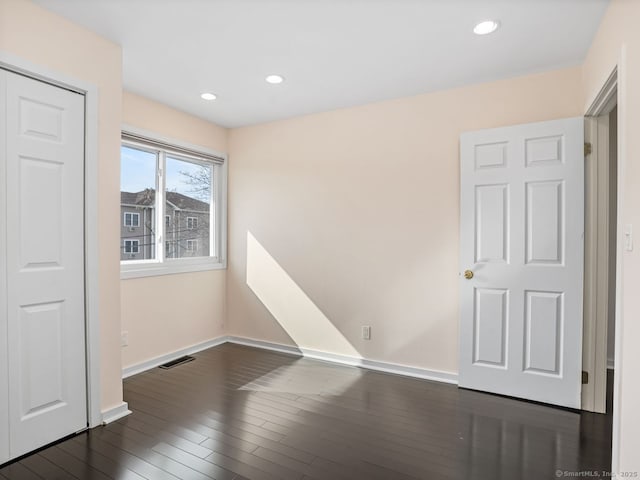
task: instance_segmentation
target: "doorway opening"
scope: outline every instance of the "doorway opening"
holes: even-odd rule
[[[585,117],[585,257],[582,409],[598,413],[612,413],[613,373],[615,353],[616,287],[618,249],[618,133],[617,76],[615,71],[598,98]]]

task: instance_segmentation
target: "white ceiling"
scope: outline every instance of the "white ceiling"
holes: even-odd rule
[[[227,127],[234,127],[508,77],[573,65],[583,61],[609,0],[34,0],[37,4],[58,13],[122,45],[124,58],[124,88]],[[471,32],[476,23],[487,18],[500,20],[501,28],[491,36],[479,37]],[[268,85],[263,78],[270,73],[282,74],[287,80],[281,85]],[[207,90],[216,93],[219,99],[207,103],[198,96]]]

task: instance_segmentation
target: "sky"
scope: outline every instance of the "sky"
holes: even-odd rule
[[[132,148],[125,146],[121,146],[121,191],[132,192],[138,192],[148,188],[155,189],[156,154]],[[176,159],[167,158],[167,162],[165,175],[166,191],[175,191],[190,196],[194,196],[192,192],[193,187],[184,182],[186,177],[179,172],[196,173],[202,168],[200,165]]]

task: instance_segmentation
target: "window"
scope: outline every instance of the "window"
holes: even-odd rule
[[[123,145],[121,152],[122,169],[121,174],[121,210],[123,217],[123,226],[121,230],[121,241],[137,238],[139,248],[134,258],[125,248],[121,252],[121,261],[130,261],[155,260],[157,252],[155,247],[156,235],[154,208],[155,200],[157,154],[149,149],[135,148]]]
[[[224,156],[179,143],[153,139],[134,133],[123,133],[121,152],[121,208],[124,218],[121,236],[124,245],[121,257],[121,278],[127,278],[190,271],[225,268],[226,240],[224,233],[226,210],[225,204],[226,168]],[[132,236],[138,243],[135,259],[127,248],[133,249]],[[141,227],[133,233],[132,226]]]
[[[186,251],[189,252],[194,253],[192,252],[197,252],[198,246],[198,241],[197,239],[191,240],[191,239],[186,241]]]
[[[133,240],[124,240],[124,254],[138,254],[139,252],[139,240],[135,239]]]
[[[124,215],[124,226],[127,227],[139,227],[139,213],[125,212]]]

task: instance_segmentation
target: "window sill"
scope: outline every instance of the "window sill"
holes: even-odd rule
[[[226,262],[221,262],[215,258],[209,258],[192,259],[166,260],[162,263],[158,262],[141,262],[121,263],[121,267],[120,280],[157,276],[187,273],[226,269]]]

